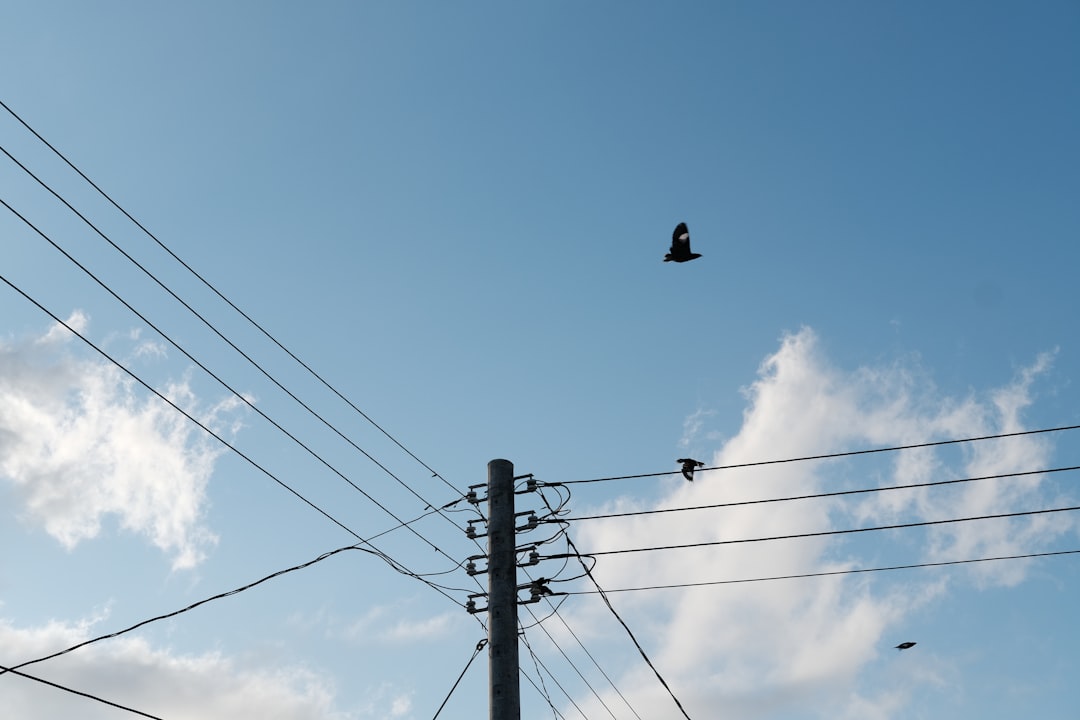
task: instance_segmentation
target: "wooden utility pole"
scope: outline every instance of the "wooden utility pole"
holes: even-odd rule
[[[519,653],[518,641],[515,504],[513,464],[508,460],[496,459],[488,462],[488,590],[489,720],[520,720]]]

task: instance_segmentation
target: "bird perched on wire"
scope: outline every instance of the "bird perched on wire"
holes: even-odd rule
[[[680,263],[689,261],[701,257],[700,254],[691,252],[690,245],[690,238],[688,228],[685,223],[680,222],[673,232],[672,242],[670,250],[665,256],[664,261],[667,262],[671,261]]]
[[[918,643],[911,641],[905,641],[894,647],[900,651],[912,648]]]
[[[682,464],[681,472],[687,480],[692,482],[695,469],[704,466],[703,462],[688,458],[684,458],[676,461]]]

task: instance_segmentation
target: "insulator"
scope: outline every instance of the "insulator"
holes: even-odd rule
[[[466,536],[471,539],[475,539],[477,537],[476,532],[474,526],[470,524],[465,530]]]
[[[465,567],[467,574],[471,576],[476,574],[476,566],[474,562],[470,561],[467,562]]]
[[[534,550],[529,553],[529,557],[528,564],[533,565],[538,564],[540,559],[538,551]]]
[[[475,600],[470,599],[465,603],[465,608],[471,615],[477,612]]]
[[[477,494],[475,490],[469,490],[466,495],[466,499],[469,503],[474,504],[478,504],[478,499]]]

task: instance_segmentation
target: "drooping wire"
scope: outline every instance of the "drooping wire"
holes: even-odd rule
[[[163,718],[108,700],[96,695],[78,690],[32,675],[23,672],[16,669],[0,666],[0,670],[21,677],[88,699],[152,720],[163,720]]]
[[[478,642],[473,653],[467,662],[463,670],[453,684],[447,695],[433,716],[433,720],[437,719],[468,670],[474,660],[488,642],[486,638]]]
[[[328,551],[311,560],[270,574],[260,579],[228,591],[220,593],[188,605],[183,608],[147,619],[120,630],[93,638],[41,657],[14,665],[11,669],[17,669],[56,658],[92,644],[116,638],[153,623],[179,616],[211,602],[239,594],[278,577],[308,568],[336,555],[352,550],[357,550],[374,555],[385,560],[380,553],[361,547],[359,543]],[[397,530],[403,526],[399,525],[367,538],[364,542],[366,543]],[[409,522],[415,522],[431,514],[433,511],[424,514]],[[8,670],[0,670],[1,675]]]
[[[771,460],[757,461],[699,468],[695,470],[695,478],[698,473],[799,462],[830,459],[923,448],[936,447],[956,444],[1067,431],[1080,429],[1080,425],[1063,426],[980,436],[887,447],[858,450]],[[604,482],[676,475],[680,474],[681,470],[668,471],[577,480],[559,481],[558,484],[565,485]]]
[[[883,567],[849,569],[777,576],[683,583],[677,584],[624,588],[607,589],[606,593],[628,592],[738,584],[834,576],[913,569],[949,566],[997,561],[1041,558],[1080,554],[1080,549],[1004,556],[948,561],[918,563]],[[595,594],[599,591],[589,590],[567,592],[566,595],[584,595]]]
[[[691,720],[682,704],[653,663],[629,627],[620,615],[616,611],[607,595],[585,563],[573,542],[568,535],[567,541],[581,563],[582,567],[607,607],[629,636],[642,658],[653,672],[661,684],[671,697],[682,714],[687,720]]]
[[[213,285],[174,252],[129,213],[52,144],[41,135],[11,108],[0,99],[0,106],[56,155],[104,198],[204,285],[334,394],[402,450],[454,491],[460,494],[459,490],[405,446],[320,375],[311,367],[286,347],[251,317],[236,305]]]
[[[940,481],[936,481],[889,486],[838,491],[774,498],[737,501],[688,507],[665,508],[625,512],[597,514],[563,518],[559,520],[542,520],[542,522],[550,522],[563,523],[575,521],[613,518],[734,507],[759,504],[834,497],[908,489],[935,487],[995,479],[1000,479],[1080,470],[1080,466],[1063,467],[1005,473]]]
[[[230,443],[226,439],[179,406],[132,371],[119,362],[90,340],[16,285],[0,273],[0,280],[42,311],[139,384],[167,404],[250,465],[293,495],[354,537],[362,544],[366,544],[397,571],[408,576],[420,577],[405,566],[370,543],[357,533],[264,467]],[[455,600],[440,589],[420,578],[425,583],[457,604]],[[403,526],[408,526],[403,521],[397,520]]]
[[[59,245],[0,197],[0,203],[84,272],[100,286],[184,355],[236,397],[341,479],[399,523],[404,523],[395,513],[372,496],[293,434],[259,408],[248,398],[236,390],[165,333]],[[448,554],[411,526],[407,526],[412,533],[435,550],[449,559],[454,560]]]
[[[733,539],[650,547],[600,551],[584,553],[588,556],[596,556],[681,549],[736,544],[816,537],[928,526],[974,521],[1037,515],[1080,510],[1080,506],[1044,509],[939,520],[924,521],[860,528],[801,533],[765,537]],[[561,557],[561,555],[547,556],[553,558]]]

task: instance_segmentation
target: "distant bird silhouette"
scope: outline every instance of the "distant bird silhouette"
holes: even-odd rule
[[[690,261],[702,256],[697,253],[692,253],[690,247],[690,240],[688,228],[685,223],[679,223],[673,232],[672,242],[670,250],[665,256],[664,261],[667,262],[671,261],[680,263]]]
[[[688,458],[680,459],[676,461],[682,464],[681,472],[686,479],[692,482],[695,469],[704,466],[703,462]]]
[[[899,644],[895,648],[902,651],[913,647],[918,643],[910,641],[906,641]]]

